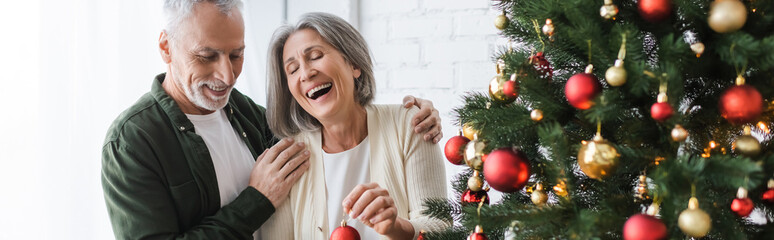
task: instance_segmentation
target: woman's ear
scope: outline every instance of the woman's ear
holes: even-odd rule
[[[361,70],[360,68],[353,65],[352,64],[353,73],[353,77],[356,78],[360,78],[360,77],[362,73],[361,74]]]

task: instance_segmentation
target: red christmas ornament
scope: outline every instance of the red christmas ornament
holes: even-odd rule
[[[346,221],[347,220],[343,220],[340,227],[338,227],[331,233],[330,240],[359,240],[361,239],[359,234],[356,229],[350,226],[347,226]]]
[[[751,199],[747,198],[737,198],[732,201],[731,208],[731,210],[737,215],[741,217],[747,217],[751,213],[754,208],[754,204]]]
[[[665,225],[658,219],[653,216],[645,214],[636,214],[629,218],[626,222],[623,228],[623,236],[624,240],[652,240],[665,239],[667,236],[667,229]]]
[[[733,200],[730,207],[733,212],[740,217],[747,217],[751,213],[754,208],[754,204],[751,199],[747,198],[747,190],[743,187],[739,187],[737,194],[737,198]]]
[[[468,188],[463,194],[461,198],[461,202],[463,206],[467,206],[471,204],[478,206],[479,203],[483,201],[485,205],[489,205],[489,198],[487,192],[483,190],[479,191],[473,191],[469,189]]]
[[[586,72],[573,75],[567,82],[565,86],[565,94],[568,101],[572,106],[578,109],[589,109],[593,104],[592,100],[601,90],[601,85],[595,76],[591,74],[592,70],[591,64],[586,70]]]
[[[761,115],[763,108],[763,100],[760,93],[753,87],[745,84],[740,85],[736,85],[724,91],[720,98],[719,105],[719,109],[722,117],[723,117],[733,124],[744,124],[753,121]]]
[[[461,165],[465,163],[464,160],[464,150],[466,146],[470,140],[463,136],[459,135],[455,136],[448,140],[444,148],[444,152],[446,157],[450,163],[457,165]]]
[[[540,76],[546,78],[550,81],[552,80],[553,72],[553,70],[551,66],[549,61],[544,57],[544,53],[542,52],[538,52],[534,55],[529,57],[529,61],[533,64],[534,68],[542,75]]]
[[[670,104],[666,102],[659,102],[654,104],[653,104],[651,108],[651,114],[652,118],[659,122],[664,122],[674,114],[674,111]]]
[[[671,0],[639,0],[638,5],[638,9],[640,14],[642,18],[653,23],[663,21],[671,15],[672,8],[672,4]]]
[[[519,83],[513,79],[506,81],[503,84],[503,94],[504,94],[506,98],[515,100],[518,97]]]
[[[489,183],[491,187],[499,191],[509,193],[517,191],[524,187],[528,180],[530,175],[530,171],[527,157],[523,152],[509,148],[501,148],[491,152],[488,156],[483,168],[485,180]]]
[[[768,189],[762,194],[762,200],[767,203],[770,204],[774,204],[774,179],[770,179],[767,184]]]
[[[770,204],[774,204],[774,188],[770,188],[764,192],[762,196],[762,200],[765,202]]]
[[[420,230],[419,234],[416,240],[425,240],[424,233],[425,233],[424,230]]]
[[[476,226],[476,227],[475,231],[468,236],[467,240],[488,240],[488,237],[484,234],[482,229],[480,226]]]

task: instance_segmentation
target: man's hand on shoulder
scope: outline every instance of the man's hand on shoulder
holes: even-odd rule
[[[305,149],[306,145],[301,142],[295,142],[292,138],[287,138],[282,140],[270,148],[265,150],[257,159],[252,170],[248,185],[256,189],[269,199],[275,208],[279,207],[288,197],[290,189],[309,167],[309,161],[310,151]]]
[[[438,143],[443,136],[441,126],[441,119],[439,115],[439,111],[435,109],[431,101],[425,99],[417,98],[408,94],[403,100],[403,105],[406,109],[416,105],[420,110],[412,119],[412,123],[414,126],[414,132],[418,134],[424,134],[423,138],[427,141],[431,141],[434,143]]]

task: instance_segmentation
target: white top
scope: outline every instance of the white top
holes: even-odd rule
[[[367,136],[363,141],[353,148],[339,153],[330,153],[322,152],[322,156],[325,174],[327,194],[329,232],[333,232],[335,228],[339,227],[341,222],[344,218],[342,205],[343,199],[358,185],[370,182],[369,164],[370,154],[370,148]],[[350,220],[346,223],[357,230],[362,239],[379,239],[380,235],[371,228],[357,220]]]
[[[370,181],[387,190],[394,201],[399,217],[406,219],[413,225],[415,231],[414,240],[418,235],[419,230],[438,231],[450,226],[447,222],[422,215],[424,200],[428,198],[446,198],[446,182],[443,156],[439,145],[424,141],[421,134],[414,134],[410,118],[419,111],[416,107],[407,110],[399,105],[366,105],[367,123],[370,154],[369,165]],[[310,152],[309,169],[292,188],[288,200],[276,209],[275,213],[262,226],[260,231],[264,239],[275,239],[279,236],[289,239],[318,240],[328,240],[330,236],[325,172],[323,164],[322,135],[319,130],[299,133],[294,140],[307,143]]]
[[[194,125],[195,133],[202,137],[211,156],[216,175],[220,198],[220,206],[222,207],[230,203],[247,187],[251,171],[255,161],[248,147],[231,125],[224,111],[221,109],[210,114],[204,115],[199,115],[185,114]],[[254,238],[259,239],[256,231]]]

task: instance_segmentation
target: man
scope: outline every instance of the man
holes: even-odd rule
[[[244,48],[244,29],[240,0],[165,0],[165,13],[169,21],[159,39],[160,54],[167,65],[167,73],[158,75],[153,82],[152,89],[118,117],[108,131],[102,154],[102,183],[107,206],[117,239],[251,239],[254,233],[287,198],[289,189],[307,169],[309,154],[303,143],[293,143],[291,139],[276,141],[266,124],[265,109],[232,88],[242,69]],[[417,132],[425,132],[425,140],[437,142],[440,138],[440,120],[431,103],[423,100],[418,102],[424,113],[415,115]],[[417,103],[409,95],[406,107]]]

